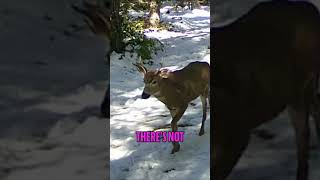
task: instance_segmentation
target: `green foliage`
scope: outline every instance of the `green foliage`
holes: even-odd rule
[[[126,37],[126,39],[129,39],[129,43],[131,41],[141,40],[143,37],[144,25],[144,21],[143,19],[131,20],[130,21],[129,17],[125,17],[123,20],[123,23],[122,30],[124,34],[124,37]]]
[[[153,39],[147,38],[144,34],[145,22],[146,21],[142,18],[133,19],[127,16],[123,18],[123,23],[122,30],[124,34],[125,40],[126,45],[131,45],[129,46],[133,47],[133,51],[137,52],[138,56],[140,56],[142,60],[146,61],[147,60],[152,58],[152,54],[157,52],[158,50],[162,50],[162,44],[157,39]]]
[[[162,49],[162,45],[160,41],[156,39],[151,39],[144,36],[144,29],[148,26],[145,22],[145,17],[141,17],[135,18],[129,16],[129,10],[134,10],[138,12],[143,10],[144,12],[149,11],[149,4],[147,0],[121,0],[120,6],[121,22],[121,29],[122,37],[124,37],[124,41],[126,45],[132,47],[132,51],[137,53],[145,63],[147,60],[152,58],[152,54],[157,52],[157,51]]]
[[[141,58],[143,60],[151,59],[152,57],[151,58],[152,53],[157,51],[163,48],[161,46],[157,46],[157,40],[153,39],[144,38],[139,45],[137,49],[137,52],[138,54]]]
[[[131,9],[137,11],[147,11],[149,7],[149,5],[147,1],[135,0],[136,1],[128,0],[122,0],[121,3],[121,9],[125,11],[129,9]]]

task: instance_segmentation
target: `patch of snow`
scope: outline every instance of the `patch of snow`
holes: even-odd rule
[[[201,179],[210,179],[210,117],[209,112],[205,126],[205,135],[199,137],[198,133],[200,129],[202,114],[201,103],[199,99],[195,100],[195,106],[189,106],[179,123],[186,123],[192,125],[188,127],[179,127],[180,130],[185,132],[185,141],[181,145],[181,150],[174,155],[170,154],[172,146],[172,143],[140,143],[136,142],[135,135],[135,131],[151,131],[156,127],[170,123],[171,119],[170,114],[165,105],[153,97],[146,99],[141,99],[142,90],[144,85],[143,81],[143,77],[132,64],[138,60],[136,53],[127,53],[123,56],[113,53],[111,59],[110,86],[111,101],[110,138],[110,173],[111,180],[126,179],[130,180],[151,179],[182,179],[186,180]],[[186,10],[182,12],[171,12],[169,15],[164,13],[173,7],[167,6],[161,9],[163,21],[169,22],[175,27],[175,31],[149,31],[144,34],[149,37],[159,39],[164,45],[164,49],[152,57],[153,65],[146,65],[147,69],[167,68],[171,70],[181,69],[191,62],[198,61],[205,61],[210,63],[210,50],[208,49],[210,36],[210,12],[208,7],[192,10]]]

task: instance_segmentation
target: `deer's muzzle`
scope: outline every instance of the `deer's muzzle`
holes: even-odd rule
[[[148,94],[144,92],[143,92],[141,96],[142,99],[146,99],[150,97],[150,94]]]

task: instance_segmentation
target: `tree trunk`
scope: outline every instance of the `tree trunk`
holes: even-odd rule
[[[196,9],[201,7],[199,1],[200,0],[191,0],[191,9]]]
[[[150,0],[149,3],[150,6],[149,19],[148,21],[150,26],[153,27],[158,27],[160,23],[160,12],[161,4],[161,0]]]
[[[111,24],[112,28],[111,37],[111,51],[121,52],[124,50],[125,46],[123,42],[124,36],[123,38],[122,25],[122,19],[120,13],[120,0],[112,0],[111,5]]]

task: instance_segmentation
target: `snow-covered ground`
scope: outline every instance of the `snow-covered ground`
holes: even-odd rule
[[[79,3],[79,0],[32,0],[28,1],[12,0],[1,0],[0,5],[0,122],[0,180],[43,179],[49,180],[66,179],[109,179],[108,162],[109,157],[108,136],[108,120],[99,117],[99,106],[101,102],[106,88],[109,71],[105,61],[107,43],[91,34],[79,15],[71,10],[71,3]],[[81,26],[85,26],[82,30],[75,30]]]
[[[167,180],[171,179],[182,180],[208,180],[210,176],[210,117],[209,112],[205,127],[205,135],[199,137],[198,134],[200,129],[202,114],[200,99],[194,101],[195,105],[190,105],[186,112],[178,124],[185,124],[189,126],[178,129],[185,132],[185,140],[181,145],[181,150],[173,155],[171,153],[172,143],[137,143],[135,137],[135,131],[151,131],[158,127],[166,124],[170,124],[171,118],[170,113],[162,103],[153,97],[148,99],[141,99],[143,87],[143,78],[132,64],[137,61],[137,55],[128,53],[119,60],[120,55],[116,54],[112,55],[111,61],[110,78],[111,96],[110,143],[110,174],[111,180],[120,180],[124,179],[133,180],[149,179],[156,180],[160,179]],[[175,31],[155,31],[146,33],[147,36],[159,39],[164,45],[164,50],[159,52],[152,59],[154,63],[152,66],[147,66],[147,68],[160,68],[160,63],[164,66],[175,66],[172,68],[181,68],[194,61],[210,61],[209,39],[210,13],[209,7],[181,12],[173,12],[166,14],[166,10],[172,7],[166,6],[161,9],[163,19],[167,22],[171,22],[174,26]],[[160,130],[171,130],[169,128]]]
[[[187,126],[178,128],[186,133],[185,140],[181,145],[181,151],[171,156],[172,143],[136,143],[134,131],[147,131],[171,122],[169,112],[162,103],[153,98],[145,100],[140,98],[143,87],[142,77],[131,63],[136,61],[136,55],[127,53],[122,59],[118,60],[119,55],[113,54],[111,65],[111,120],[99,118],[99,105],[105,92],[108,76],[108,68],[105,64],[106,43],[93,35],[88,30],[74,31],[74,26],[84,26],[80,16],[72,12],[69,4],[81,0],[32,0],[28,1],[12,0],[1,0],[0,5],[0,122],[0,180],[41,179],[51,180],[62,179],[109,179],[109,147],[110,149],[110,175],[113,180],[136,179],[209,179],[210,115],[207,119],[204,136],[198,137],[201,121],[201,102],[197,100],[189,107],[179,123]],[[293,133],[285,113],[273,121],[262,127],[275,135],[274,139],[266,140],[254,136],[247,150],[234,170],[229,180],[294,179],[296,162],[295,150]],[[163,50],[153,57],[155,64],[147,68],[159,68],[160,64],[181,68],[193,61],[209,61],[209,8],[205,6],[202,10],[186,11],[178,13],[163,14],[164,20],[174,23],[176,32],[148,32],[148,36],[157,38],[165,45]],[[216,0],[217,8],[215,13],[218,23],[232,20],[250,9],[258,0]],[[313,149],[311,155],[310,180],[319,180],[320,150]],[[168,7],[164,7],[161,12],[164,13]],[[110,122],[110,140],[108,134]],[[319,0],[312,0],[319,4]]]

